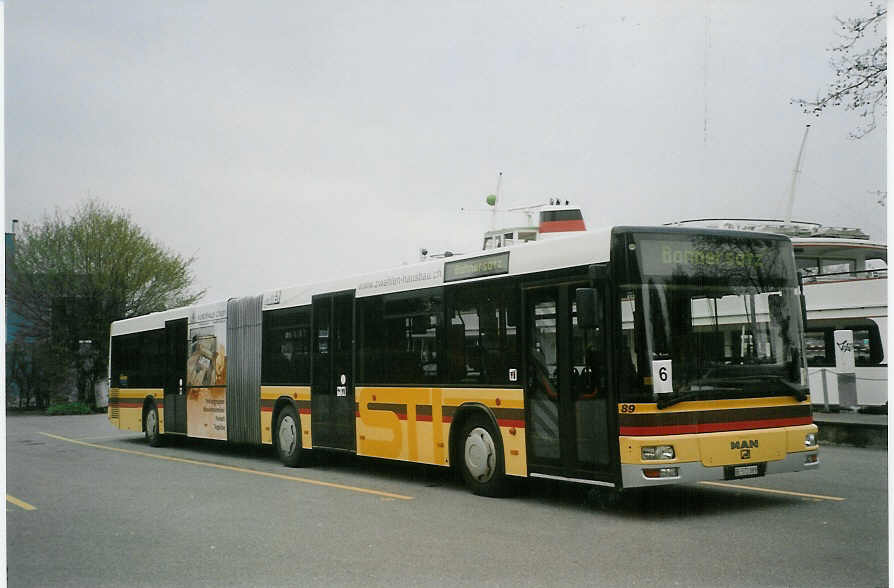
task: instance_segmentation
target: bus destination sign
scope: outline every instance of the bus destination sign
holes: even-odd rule
[[[444,278],[445,282],[457,281],[489,276],[505,274],[509,273],[509,251],[496,254],[470,259],[453,261],[445,263]]]
[[[771,270],[776,263],[779,251],[768,246],[765,242],[754,240],[742,240],[719,243],[663,240],[643,240],[639,243],[641,254],[642,271],[645,275],[670,276],[678,272],[688,275],[702,274],[715,275],[737,271],[749,273]]]

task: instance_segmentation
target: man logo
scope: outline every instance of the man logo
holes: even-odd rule
[[[734,441],[730,442],[730,446],[731,450],[744,449],[757,448],[759,445],[758,440],[752,439],[753,440],[748,440]]]
[[[751,456],[750,449],[742,449],[740,453],[741,455],[741,459],[744,460],[750,459]]]

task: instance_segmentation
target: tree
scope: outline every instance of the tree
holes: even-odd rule
[[[62,392],[69,380],[66,348],[59,347],[49,340],[39,340],[18,336],[7,343],[6,365],[7,369],[7,389],[8,393],[14,389],[18,397],[18,408],[48,408],[53,401],[62,399]]]
[[[828,107],[841,107],[858,112],[863,121],[851,134],[851,138],[861,138],[876,128],[879,111],[884,116],[886,105],[886,74],[887,42],[885,34],[886,5],[870,3],[870,15],[837,20],[840,26],[840,43],[828,49],[832,54],[830,62],[835,72],[835,78],[828,88],[814,100],[794,99],[793,103],[799,105],[806,114],[812,113],[818,116]],[[881,29],[882,38],[878,41],[869,38],[869,32],[874,38]]]
[[[79,401],[94,404],[94,384],[105,377],[109,346],[109,328],[112,321],[191,304],[203,296],[205,291],[194,291],[191,268],[195,258],[185,258],[155,242],[136,225],[127,213],[95,200],[87,200],[67,216],[58,211],[35,225],[25,225],[18,236],[7,276],[6,290],[8,299],[22,319],[22,338],[31,342],[44,363],[55,357],[61,358],[61,367],[51,368],[68,370],[76,382]]]

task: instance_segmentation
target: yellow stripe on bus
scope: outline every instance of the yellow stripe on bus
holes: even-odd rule
[[[111,391],[112,395],[120,399],[142,399],[148,396],[159,397],[163,397],[164,391],[160,388],[139,389],[135,388],[112,388]]]
[[[261,388],[261,400],[275,400],[283,396],[290,397],[295,400],[304,400],[309,401],[311,392],[309,386],[297,386],[275,385],[263,385]]]

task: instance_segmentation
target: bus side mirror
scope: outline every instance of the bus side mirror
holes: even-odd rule
[[[578,321],[578,325],[583,328],[596,328],[601,327],[603,320],[602,306],[597,289],[591,288],[580,288],[576,290],[576,301]]]

